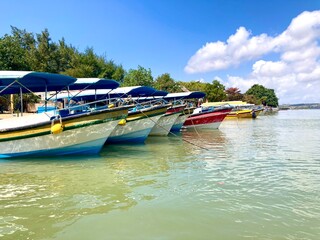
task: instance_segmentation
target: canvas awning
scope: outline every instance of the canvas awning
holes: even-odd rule
[[[163,98],[166,100],[175,100],[186,99],[201,98],[205,97],[206,94],[203,92],[196,91],[192,92],[186,92],[174,93],[170,93]]]
[[[56,99],[59,100],[67,98],[71,98],[74,100],[95,101],[94,100],[106,98],[125,98],[129,96],[133,97],[154,96],[154,95],[159,96],[163,96],[167,94],[165,91],[159,91],[151,87],[141,86],[136,86],[132,87],[122,87],[114,89],[106,89],[88,90],[84,90],[80,92],[76,91],[73,91],[68,94],[69,93],[63,93],[57,94],[57,95]]]
[[[59,91],[65,88],[76,81],[76,78],[64,75],[58,74],[40,72],[26,71],[0,71],[0,94],[14,94],[22,92],[24,93],[33,92],[58,91]]]
[[[74,83],[69,86],[69,89],[72,90],[97,89],[113,89],[118,88],[120,84],[116,81],[111,79],[97,78],[78,78]]]

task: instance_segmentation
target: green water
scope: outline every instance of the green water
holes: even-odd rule
[[[320,239],[320,110],[288,110],[269,116],[262,116],[254,120],[228,120],[223,122],[219,130],[200,132],[193,131],[183,132],[177,137],[156,137],[148,139],[145,145],[124,145],[106,146],[99,156],[0,161],[0,239],[154,239],[158,240],[177,239]]]

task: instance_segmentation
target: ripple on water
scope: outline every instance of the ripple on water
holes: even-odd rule
[[[281,113],[270,117],[231,122],[223,122],[219,130],[201,132],[191,131],[182,132],[179,137],[151,138],[143,145],[125,145],[105,146],[100,157],[75,159],[12,161],[1,162],[0,175],[0,201],[1,205],[0,234],[10,239],[69,239],[87,238],[104,239],[106,233],[116,239],[126,239],[130,236],[139,236],[143,239],[209,239],[213,236],[217,239],[317,239],[320,234],[320,174],[320,153],[319,149],[320,135],[319,117],[312,115],[307,123],[299,111],[296,117],[293,112]]]

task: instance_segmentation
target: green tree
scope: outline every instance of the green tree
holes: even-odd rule
[[[70,68],[66,69],[65,74],[78,78],[85,78],[98,77],[102,74],[103,68],[105,64],[105,59],[95,54],[93,48],[87,48],[84,53],[75,53],[71,58],[70,64]]]
[[[115,63],[113,63],[115,62],[111,60],[109,61],[108,61],[104,64],[102,72],[99,77],[100,77],[108,79],[113,79],[113,75],[115,72],[117,67]]]
[[[122,81],[126,72],[121,65],[117,65],[112,61],[107,61],[105,57],[97,55],[92,48],[86,48],[85,52],[80,52],[71,45],[68,45],[63,38],[56,43],[52,41],[48,29],[46,29],[39,34],[30,33],[25,30],[21,30],[15,27],[11,27],[11,35],[6,34],[0,38],[0,69],[5,70],[14,70],[37,71],[56,73],[60,73],[75,77],[104,77]],[[26,94],[24,101],[29,102],[33,102],[37,100]],[[0,104],[2,109],[7,109],[6,101],[1,101]],[[151,82],[153,82],[150,68],[147,72],[151,77]],[[144,72],[142,66],[139,70]]]
[[[58,73],[58,59],[57,61],[58,53],[58,45],[51,40],[50,35],[48,29],[43,30],[40,34],[36,34],[36,48],[31,49],[30,54],[30,63],[32,70],[37,71],[45,72]]]
[[[0,69],[5,70],[31,70],[29,54],[30,50],[34,48],[35,41],[32,34],[28,33],[24,30],[20,30],[16,28],[11,26],[12,35],[4,35],[4,37],[0,38]]]
[[[124,77],[126,73],[126,72],[122,66],[123,65],[118,65],[116,69],[112,75],[112,79],[119,81],[121,84],[123,81]]]
[[[168,91],[166,92],[171,92],[171,93],[179,91],[180,89],[178,85],[170,75],[168,72],[157,77],[154,83],[154,87],[159,90]]]
[[[227,99],[227,96],[225,92],[225,86],[222,84],[217,80],[213,80],[212,84],[208,83],[203,83],[198,81],[186,82],[179,82],[180,85],[184,87],[190,91],[200,91],[205,93],[206,95],[206,99],[211,102],[218,101],[222,101]]]
[[[139,69],[130,69],[126,75],[125,76],[123,81],[122,86],[148,86],[152,87],[154,82],[153,81],[151,70],[149,68],[148,70],[139,65],[138,68]]]
[[[225,92],[225,86],[218,81],[219,80],[214,80],[212,83],[212,84],[207,83],[205,89],[206,97],[209,102],[213,102],[222,101],[227,99],[227,96]]]
[[[122,66],[123,65],[119,65],[115,64],[113,60],[108,60],[110,61],[105,61],[102,68],[102,73],[98,76],[100,77],[108,79],[112,79],[122,82],[125,75],[125,71]]]
[[[69,45],[66,43],[64,38],[62,38],[62,39],[58,41],[58,50],[55,55],[56,59],[57,68],[57,72],[62,73],[66,71],[68,69],[72,68],[72,60],[76,58],[75,55],[79,55],[78,51],[71,45]]]
[[[255,104],[255,105],[259,105],[261,104],[261,100],[256,97],[257,96],[245,94],[244,93],[243,98],[242,100],[248,103]]]
[[[273,89],[269,89],[264,87],[264,86],[257,84],[255,84],[244,94],[248,95],[252,95],[256,97],[263,105],[269,105],[267,106],[277,107],[278,105],[278,99]]]
[[[204,83],[197,81],[193,81],[189,82],[178,82],[178,85],[185,89],[187,89],[189,91],[200,91],[205,92],[205,89],[206,83]]]

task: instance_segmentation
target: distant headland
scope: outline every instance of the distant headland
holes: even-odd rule
[[[320,103],[303,103],[299,104],[284,104],[279,106],[280,111],[281,110],[296,109],[320,109]]]

